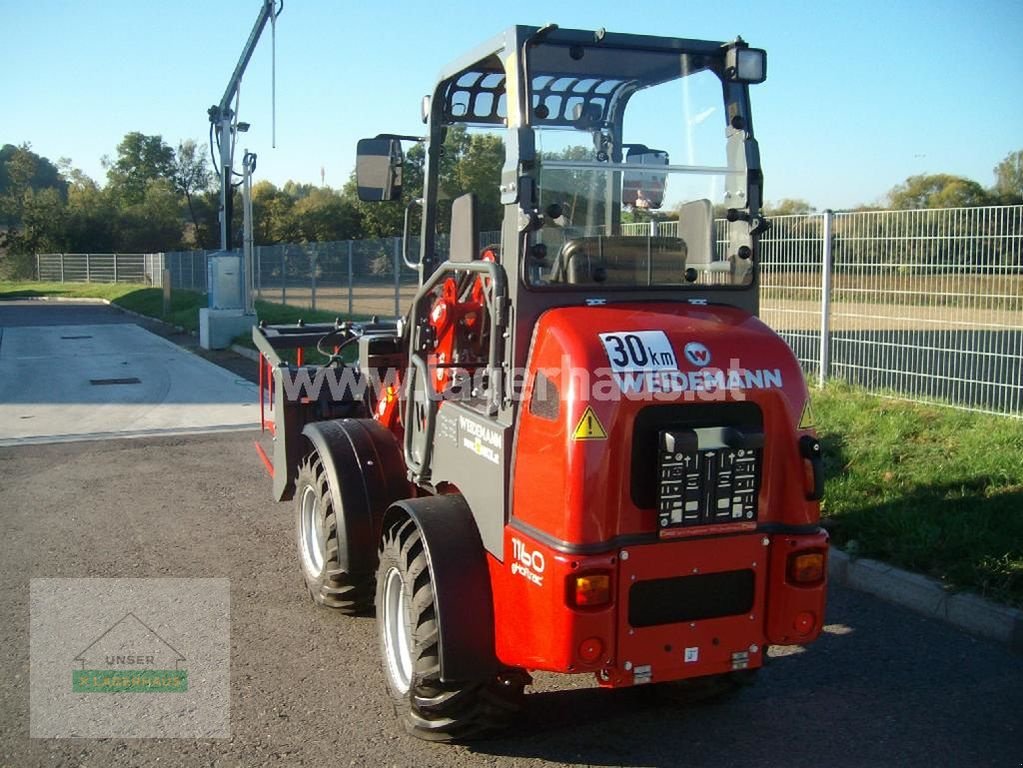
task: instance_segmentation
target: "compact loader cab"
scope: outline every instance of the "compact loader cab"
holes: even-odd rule
[[[656,685],[686,692],[727,690],[762,666],[768,645],[810,643],[822,630],[828,537],[818,526],[822,473],[803,374],[789,347],[756,318],[762,179],[748,88],[766,77],[766,54],[744,44],[521,26],[511,28],[445,69],[424,104],[425,138],[385,134],[359,142],[358,189],[363,200],[401,201],[406,141],[424,144],[423,186],[419,237],[419,289],[406,318],[363,328],[340,323],[319,330],[320,348],[359,344],[359,365],[330,364],[362,383],[363,418],[287,420],[297,407],[276,396],[277,421],[286,423],[271,466],[278,498],[296,499],[296,532],[303,573],[315,602],[350,612],[376,606],[385,679],[408,731],[427,739],[462,739],[503,724],[515,710],[531,670],[593,674],[602,686]],[[444,138],[453,125],[500,132],[504,154],[498,190],[451,190],[441,184]],[[501,206],[501,232],[481,240],[477,197],[485,192]],[[288,367],[273,355],[279,328],[254,332],[272,378]]]

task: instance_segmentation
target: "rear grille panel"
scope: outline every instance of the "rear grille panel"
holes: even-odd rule
[[[747,614],[752,610],[755,598],[755,572],[750,569],[643,581],[637,582],[630,588],[628,612],[630,625],[634,627],[647,627]]]

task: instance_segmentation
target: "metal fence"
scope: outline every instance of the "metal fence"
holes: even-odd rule
[[[162,284],[163,262],[162,254],[37,254],[36,259],[36,276],[39,281],[101,283],[128,283],[158,286]]]
[[[810,378],[840,377],[870,389],[909,399],[937,399],[962,408],[1023,417],[1023,205],[940,210],[844,212],[772,217],[772,227],[761,239],[761,317],[790,344]],[[399,237],[376,240],[261,246],[254,249],[254,282],[257,299],[349,315],[393,316],[404,312],[416,290],[417,273],[402,262]],[[164,269],[169,270],[173,287],[206,292],[206,251],[146,255],[39,255],[39,279],[140,282],[160,286]],[[674,236],[677,222],[660,222],[658,234]],[[724,221],[718,221],[719,256],[725,256]],[[631,224],[628,235],[649,231],[649,224]],[[499,233],[483,233],[481,243],[499,242]]]

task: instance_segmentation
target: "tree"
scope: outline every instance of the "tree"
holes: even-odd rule
[[[201,225],[198,214],[196,197],[212,189],[213,175],[207,159],[207,145],[198,145],[192,139],[180,141],[173,162],[173,180],[177,191],[185,197],[193,229],[193,239],[200,248],[207,248],[208,229]]]
[[[329,242],[357,238],[359,234],[359,213],[355,206],[336,192],[328,188],[317,188],[294,203],[292,211],[302,242]]]
[[[271,182],[263,180],[253,185],[252,194],[254,239],[256,244],[261,245],[296,241],[300,235],[293,211],[294,200]]]
[[[1005,204],[1012,204],[1023,203],[1023,149],[1009,153],[994,169],[996,180],[993,192],[999,197],[1001,202]]]
[[[175,250],[180,246],[182,230],[181,223],[181,201],[171,181],[165,178],[148,180],[141,202],[121,207],[115,250],[123,252],[154,252]]]
[[[139,132],[132,132],[127,134],[117,147],[117,158],[112,162],[105,160],[110,191],[123,207],[141,204],[145,198],[149,182],[157,180],[172,180],[175,176],[175,159],[173,149],[165,143],[160,135],[146,135]]]
[[[19,225],[21,221],[26,193],[33,191],[37,192],[47,189],[55,189],[62,198],[66,197],[68,185],[56,167],[48,159],[33,152],[29,143],[24,143],[20,146],[4,145],[0,150],[0,223],[12,227]]]
[[[808,201],[798,198],[785,198],[775,204],[769,203],[764,206],[764,210],[765,214],[770,216],[795,215],[803,215],[815,212],[816,210]]]
[[[115,247],[118,212],[110,196],[90,178],[80,171],[69,171],[72,181],[68,191],[67,211],[65,221],[65,232],[68,250],[72,252],[112,252]]]
[[[948,174],[933,174],[908,177],[905,182],[892,188],[888,194],[889,207],[897,209],[950,208],[988,205],[993,202],[988,192],[977,182],[961,177]]]

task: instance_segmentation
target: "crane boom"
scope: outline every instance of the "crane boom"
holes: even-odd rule
[[[215,131],[220,153],[220,206],[221,250],[230,250],[231,242],[232,199],[233,147],[235,139],[234,112],[230,103],[236,98],[242,77],[268,21],[273,21],[283,11],[283,0],[263,0],[259,13],[222,97],[219,103],[210,107],[208,115]]]

